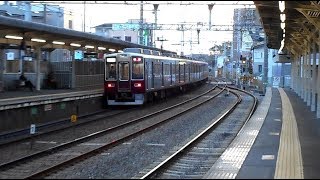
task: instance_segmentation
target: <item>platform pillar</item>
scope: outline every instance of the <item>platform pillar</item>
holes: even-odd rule
[[[297,87],[297,93],[300,98],[301,96],[301,90],[302,92],[301,85],[302,81],[301,79],[302,67],[301,58],[302,60],[301,55],[302,54],[299,54],[297,59],[298,63],[297,61],[298,67],[297,80],[297,84],[296,89]]]
[[[37,53],[36,64],[36,90],[38,90],[39,91],[41,86],[40,79],[41,79],[40,76],[40,61],[42,57],[41,48],[40,46],[36,46],[35,49]]]
[[[0,49],[0,92],[2,92],[4,87],[4,84],[3,75],[5,67],[5,63],[6,59],[5,55],[4,51],[5,53],[4,49]]]
[[[294,75],[295,77],[294,82],[295,80],[295,84],[294,88],[296,93],[299,94],[300,88],[299,90],[300,76],[300,60],[299,56],[296,56],[295,62],[296,72],[295,70],[295,75]]]
[[[317,87],[316,85],[317,89],[316,87],[317,91],[317,100],[316,105],[317,103],[316,110],[316,114],[317,118],[320,118],[320,65],[318,65],[317,70],[318,74],[317,75]],[[317,40],[316,42],[317,42],[316,46],[318,46],[318,53],[320,53],[320,42],[319,44]],[[318,36],[320,36],[320,32],[318,30]]]
[[[311,87],[312,91],[311,104],[311,111],[315,111],[316,107],[316,102],[317,86],[317,78],[316,74],[317,76],[316,59],[316,44],[313,40],[312,45],[312,51],[310,52],[314,52],[310,55],[312,55],[312,80]]]
[[[75,68],[76,64],[74,55],[75,53],[75,49],[71,48],[72,49],[69,49],[72,62],[71,69],[72,67],[71,74],[71,89],[74,89],[76,86],[76,81]]]
[[[307,90],[306,98],[307,106],[310,106],[311,104],[311,95],[312,91],[311,82],[311,67],[312,69],[311,62],[311,56],[310,43],[308,46],[307,64],[307,74],[306,78],[307,78],[306,84]]]
[[[302,58],[302,72],[301,76],[302,74],[301,81],[301,97],[304,102],[305,102],[305,89],[306,91],[305,87],[306,89],[305,83],[305,79],[306,71],[305,73],[306,69],[306,57],[305,53],[303,53]]]

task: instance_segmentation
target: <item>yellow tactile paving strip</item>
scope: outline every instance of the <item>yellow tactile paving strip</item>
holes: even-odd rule
[[[203,179],[234,179],[238,173],[242,165],[254,142],[258,134],[266,116],[271,102],[272,92],[270,87],[268,87],[265,96],[262,101],[261,104],[242,130],[225,151],[210,169],[207,174],[203,175]]]
[[[283,118],[278,154],[275,173],[274,178],[277,179],[304,179],[303,170],[303,165],[302,160],[301,149],[296,121],[290,101],[286,94],[282,88],[278,88],[281,96],[282,106],[282,120]]]

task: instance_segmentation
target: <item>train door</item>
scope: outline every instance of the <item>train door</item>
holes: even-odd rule
[[[118,92],[129,92],[131,89],[131,85],[130,87],[131,82],[130,81],[130,63],[127,61],[122,61],[118,63],[119,76],[118,81]]]
[[[148,69],[149,71],[149,65],[148,67],[149,63],[147,62],[147,58],[145,61],[145,69],[144,67],[145,73],[145,86],[147,91],[149,88],[149,81],[148,83],[149,79],[149,74]]]
[[[164,64],[165,63],[161,62],[161,71],[160,75],[161,81],[161,86],[164,86]]]
[[[148,90],[152,88],[152,81],[153,83],[152,79],[153,81],[152,75],[153,77],[152,66],[153,64],[151,59],[145,59],[146,63],[144,64],[146,64],[145,69],[146,85],[146,86]]]
[[[188,64],[188,82],[191,82],[191,65],[193,64],[189,63]]]
[[[178,65],[178,81],[180,84],[181,80],[181,73],[180,62]]]
[[[155,79],[154,70],[154,63],[152,60],[151,64],[152,68],[151,66],[151,88],[154,88],[154,77]]]
[[[183,67],[183,81],[185,84],[186,80],[186,64],[184,62]]]

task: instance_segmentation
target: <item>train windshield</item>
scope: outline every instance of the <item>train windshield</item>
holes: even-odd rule
[[[129,80],[129,62],[120,62],[119,65],[119,80]]]
[[[113,78],[116,79],[116,63],[107,63],[106,66],[106,78],[109,79]]]
[[[133,57],[132,70],[132,79],[143,79],[143,73],[144,71],[143,66],[144,68],[143,63],[143,58],[141,57]]]

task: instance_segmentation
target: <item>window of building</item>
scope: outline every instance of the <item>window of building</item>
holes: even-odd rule
[[[72,22],[72,20],[69,20],[69,29],[73,29]]]
[[[113,38],[117,39],[121,39],[121,37],[119,36],[113,36]]]
[[[131,36],[125,36],[125,41],[130,42],[131,42]]]
[[[262,65],[258,65],[258,68],[260,74],[262,71]]]

